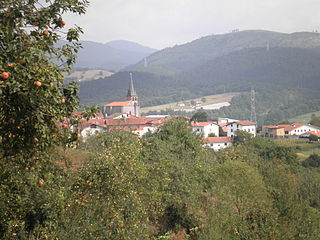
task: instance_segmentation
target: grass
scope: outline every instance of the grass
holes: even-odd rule
[[[186,100],[185,102],[189,102],[193,101],[197,102],[201,101],[202,98],[205,98],[206,100],[202,105],[202,106],[207,105],[225,102],[230,102],[232,98],[239,95],[241,93],[235,92],[232,93],[218,94],[215,95],[205,96],[193,99]],[[186,109],[191,109],[191,107],[190,106],[182,107],[178,107],[177,104],[179,102],[174,102],[172,103],[154,106],[149,107],[141,108],[141,112],[144,113],[146,113],[150,111],[159,111],[169,109],[177,109],[181,110]]]
[[[92,156],[92,153],[80,149],[66,148],[65,150],[61,147],[57,147],[56,150],[57,154],[59,157],[59,164],[60,164],[64,167],[69,167],[73,170],[77,170],[81,165],[83,163],[87,160]]]
[[[293,147],[296,151],[297,154],[300,161],[302,161],[309,157],[310,155],[315,153],[316,154],[320,155],[320,142],[309,142],[309,140],[307,139],[301,139],[297,140],[291,139],[283,139],[281,140],[277,140],[278,143],[283,146]]]
[[[318,112],[313,112],[297,116],[293,118],[287,120],[290,122],[295,123],[308,123],[311,119],[312,114],[315,114],[316,116],[320,116],[320,111],[316,111]]]

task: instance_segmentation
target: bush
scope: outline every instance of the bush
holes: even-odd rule
[[[319,168],[320,166],[320,156],[317,154],[311,154],[307,159],[302,162],[302,166],[306,167],[307,168]]]

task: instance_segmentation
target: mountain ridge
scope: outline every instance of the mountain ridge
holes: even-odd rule
[[[147,47],[140,44],[125,40],[116,40],[106,43],[100,43],[92,41],[81,41],[82,47],[79,51],[76,62],[74,68],[103,69],[111,71],[118,71],[123,68],[127,66],[137,62],[145,57],[158,50]]]

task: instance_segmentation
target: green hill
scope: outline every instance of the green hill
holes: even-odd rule
[[[167,48],[154,53],[148,57],[147,56],[148,67],[145,67],[145,62],[141,61],[125,70],[135,70],[149,72],[159,71],[160,68],[163,74],[165,72],[165,68],[170,74],[174,71],[183,71],[203,64],[218,57],[226,55],[239,50],[254,48],[265,48],[282,47],[305,48],[312,48],[320,46],[320,34],[308,32],[304,32],[288,34],[261,30],[249,30],[232,33],[208,36],[198,39],[186,44],[176,46],[171,48]]]
[[[294,122],[299,123],[309,123],[313,114],[317,116],[320,116],[320,111],[315,111],[317,112],[312,112],[305,114],[299,115],[289,119],[288,121],[291,122],[296,123]]]
[[[184,45],[175,47],[170,50],[173,54],[163,54],[166,50],[158,52],[150,56],[148,63],[152,68],[157,70],[152,73],[137,71],[133,72],[134,82],[143,107],[157,105],[210,95],[228,92],[249,92],[253,85],[257,93],[257,116],[260,124],[270,124],[293,117],[297,115],[320,110],[320,98],[318,93],[320,88],[320,35],[316,33],[305,33],[285,34],[262,31],[245,31],[236,33],[206,37]],[[103,79],[88,82],[80,83],[80,97],[82,102],[86,104],[100,104],[115,100],[120,100],[125,97],[129,79],[129,72],[119,72],[108,78],[108,82]],[[209,116],[226,116],[241,119],[250,119],[250,96],[245,94],[235,98],[230,107],[223,108],[218,111],[209,112]],[[171,69],[169,74],[165,70],[168,65]],[[265,46],[259,47],[255,46],[264,44]],[[269,47],[265,44],[269,42]]]

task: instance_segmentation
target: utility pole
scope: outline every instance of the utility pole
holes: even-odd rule
[[[257,121],[256,115],[256,111],[255,104],[256,106],[255,95],[255,91],[253,86],[251,89],[251,117],[250,119],[251,121],[256,123]]]

